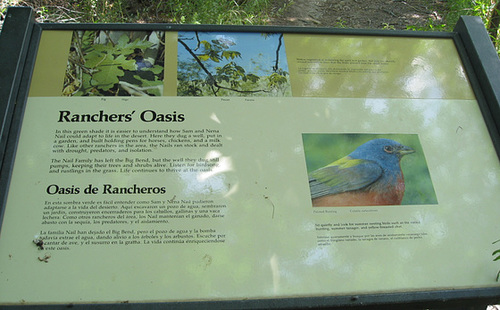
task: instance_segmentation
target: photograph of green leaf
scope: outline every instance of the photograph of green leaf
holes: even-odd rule
[[[314,207],[351,206],[397,205],[410,205],[437,204],[436,196],[422,147],[417,134],[337,134],[309,133],[302,136],[312,202]]]
[[[99,30],[97,31],[74,31],[68,59],[63,89],[63,96],[161,96],[163,92],[164,52],[165,46],[164,31],[113,31]]]
[[[278,97],[291,96],[291,91],[283,34],[277,33],[237,33],[221,32],[217,33],[193,32],[178,32],[178,62],[177,77],[178,81],[177,96],[245,96]]]

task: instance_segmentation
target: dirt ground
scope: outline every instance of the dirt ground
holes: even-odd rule
[[[442,24],[442,14],[445,8],[444,0],[327,0],[276,0],[274,3],[274,10],[283,10],[284,14],[279,18],[272,19],[270,23],[274,25],[302,26],[315,27],[332,27],[374,29],[406,29],[407,25],[422,26],[426,24],[431,20],[436,24]]]

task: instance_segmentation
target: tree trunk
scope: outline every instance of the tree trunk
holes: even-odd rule
[[[500,1],[496,0],[496,2],[493,8],[490,20],[487,28],[488,32],[492,38],[497,39],[498,37],[498,32],[500,24],[500,5],[499,7]]]

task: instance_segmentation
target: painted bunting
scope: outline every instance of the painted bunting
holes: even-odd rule
[[[380,205],[400,205],[403,198],[405,189],[404,177],[399,163],[404,155],[414,153],[414,149],[389,139],[374,139],[363,144],[348,155],[326,166],[314,171],[309,174],[309,182],[313,206],[357,206]]]

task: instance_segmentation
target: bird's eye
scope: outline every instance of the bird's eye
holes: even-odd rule
[[[391,146],[385,146],[384,149],[384,151],[388,153],[392,153],[393,151],[393,147]]]

